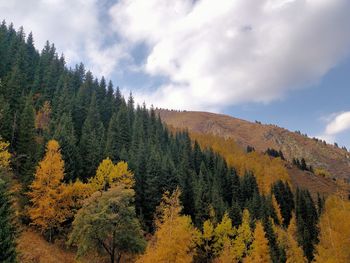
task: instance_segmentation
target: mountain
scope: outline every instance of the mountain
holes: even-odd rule
[[[250,146],[254,147],[256,151],[264,152],[268,149],[274,149],[282,152],[285,157],[291,164],[294,158],[305,159],[307,164],[312,166],[314,170],[317,170],[325,176],[316,176],[315,174],[297,169],[291,165],[288,165],[288,170],[293,182],[297,185],[305,185],[315,192],[331,193],[337,191],[337,185],[334,181],[350,181],[350,153],[344,149],[339,148],[333,145],[327,144],[323,141],[314,138],[310,138],[297,132],[293,132],[275,125],[267,124],[255,123],[225,115],[206,112],[184,111],[164,110],[156,110],[162,120],[169,126],[179,129],[187,129],[190,133],[209,134],[227,139],[231,137],[243,150]]]
[[[21,262],[71,262],[76,255],[83,262],[178,262],[232,262],[232,251],[239,261],[254,261],[255,257],[271,258],[272,263],[290,262],[296,258],[294,251],[298,250],[299,262],[305,262],[304,255],[309,261],[325,252],[332,258],[342,252],[347,259],[349,228],[345,221],[349,216],[350,201],[339,194],[324,198],[330,194],[345,189],[341,179],[347,179],[346,152],[274,126],[255,124],[225,116],[206,113],[160,111],[160,119],[155,110],[135,104],[131,93],[127,100],[105,77],[97,78],[81,64],[68,68],[63,56],[58,56],[55,46],[48,42],[42,51],[35,50],[32,33],[26,37],[22,28],[16,31],[11,23],[8,27],[4,21],[0,26],[0,241],[0,262],[16,263],[19,256]],[[327,242],[330,230],[344,247],[335,254]],[[284,244],[285,236],[293,246]],[[17,224],[23,231],[17,236]],[[257,249],[260,243],[264,246],[264,250]],[[317,247],[318,239],[322,247]]]

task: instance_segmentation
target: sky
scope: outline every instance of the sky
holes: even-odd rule
[[[227,114],[252,121],[258,120],[264,123],[274,124],[333,142],[350,147],[350,0],[146,0],[0,0],[0,18],[13,23],[16,28],[23,26],[26,33],[33,32],[36,48],[41,51],[47,39],[55,44],[57,51],[64,54],[69,67],[81,62],[98,77],[106,76],[127,95],[131,90],[137,102],[169,109],[208,111]]]

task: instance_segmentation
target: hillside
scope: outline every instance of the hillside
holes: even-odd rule
[[[250,123],[225,116],[206,113],[183,113],[161,112],[162,118],[169,126],[163,123],[154,109],[135,104],[132,94],[126,100],[118,89],[103,77],[97,78],[81,64],[72,69],[67,67],[63,56],[59,57],[53,44],[47,43],[41,52],[36,51],[31,33],[26,38],[22,28],[17,31],[3,22],[0,29],[0,262],[82,262],[139,263],[192,262],[196,263],[257,262],[256,258],[265,258],[264,262],[280,263],[289,262],[310,262],[328,252],[330,259],[343,253],[345,260],[338,262],[350,262],[348,253],[350,229],[348,224],[350,200],[340,193],[342,180],[333,178],[325,173],[324,177],[313,172],[309,165],[335,171],[339,168],[343,173],[332,174],[338,178],[347,178],[341,150],[307,139],[276,127]],[[284,151],[288,159],[306,157],[293,165],[284,159],[282,153],[270,150],[268,155],[263,152],[268,147]],[[333,253],[334,246],[327,243],[329,231],[335,238],[334,243],[343,245]],[[254,146],[256,150],[245,151],[248,145]]]
[[[211,134],[222,137],[234,139],[237,144],[244,148],[249,145],[254,147],[258,151],[265,151],[269,148],[273,148],[277,150],[281,150],[286,158],[290,161],[294,158],[305,158],[306,162],[316,168],[322,168],[329,172],[335,179],[350,179],[350,153],[344,150],[328,144],[324,144],[322,141],[318,141],[274,125],[267,125],[250,122],[225,115],[203,112],[184,111],[184,112],[164,110],[159,110],[160,118],[170,126],[177,128],[185,128],[192,132]]]

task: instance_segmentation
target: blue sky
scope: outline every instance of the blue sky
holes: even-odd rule
[[[253,121],[257,120],[278,125],[292,130],[296,130],[350,147],[350,27],[350,0],[186,0],[42,0],[0,0],[0,19],[15,23],[15,27],[24,26],[26,32],[33,32],[37,49],[41,49],[47,39],[55,44],[59,53],[64,53],[69,67],[81,61],[97,76],[109,78],[127,94],[131,89],[138,103],[145,102],[159,107],[192,110],[214,111]]]

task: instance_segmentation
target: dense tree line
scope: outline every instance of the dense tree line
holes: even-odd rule
[[[211,138],[198,138],[203,142],[192,141],[188,132],[170,132],[162,123],[153,108],[147,109],[145,105],[136,105],[131,93],[126,100],[118,89],[103,78],[98,79],[81,64],[72,69],[67,67],[63,56],[58,56],[54,45],[47,43],[40,53],[35,48],[32,34],[25,36],[22,28],[17,31],[3,22],[0,27],[0,135],[9,143],[12,156],[12,171],[24,187],[29,220],[50,239],[65,225],[74,223],[75,228],[71,242],[85,245],[77,250],[83,254],[88,247],[99,246],[105,249],[112,258],[120,258],[123,252],[128,252],[127,242],[137,242],[134,252],[140,252],[145,245],[141,235],[141,226],[145,232],[161,235],[158,231],[172,228],[175,221],[184,225],[186,229],[176,228],[177,233],[182,233],[190,247],[189,252],[197,262],[210,261],[220,257],[222,250],[228,255],[243,244],[245,249],[241,253],[252,261],[262,255],[259,246],[264,248],[264,258],[273,262],[284,262],[288,259],[290,242],[280,242],[278,229],[285,233],[295,213],[297,239],[308,259],[312,260],[314,248],[318,241],[318,218],[320,214],[308,191],[299,189],[294,196],[288,182],[288,176],[281,159],[273,159],[253,151],[246,155],[221,156],[203,143]],[[93,226],[88,234],[81,231],[86,219],[91,226],[95,219],[104,227],[104,235],[95,239]],[[175,219],[168,216],[170,208],[163,203],[170,200],[169,193],[175,193]],[[129,174],[129,167],[132,178],[127,177],[130,186],[123,180],[124,190],[117,191],[111,186],[122,177]],[[164,243],[148,247],[145,254],[152,258],[149,254],[172,241],[164,237]],[[108,223],[108,218],[118,219],[121,214],[126,217],[123,228],[114,228],[118,221]],[[198,229],[205,237],[194,245],[191,240]],[[109,213],[105,221],[90,215],[100,215],[100,210]],[[157,220],[157,205],[163,204],[161,219]],[[270,150],[269,155],[283,157],[282,153]],[[3,217],[5,223],[11,212],[7,209]],[[227,233],[223,235],[220,229],[228,224]],[[127,236],[128,240],[119,240],[118,233]],[[79,201],[90,197],[84,207]],[[100,191],[100,197],[92,196],[93,191]],[[214,149],[224,155],[226,148]],[[195,246],[198,253],[194,258],[193,250]],[[112,245],[106,245],[105,240],[112,241]],[[285,234],[288,241],[292,235]],[[237,247],[234,240],[241,242]]]
[[[204,202],[212,205],[220,216],[231,204],[229,179],[236,171],[229,169],[224,159],[210,150],[203,150],[197,145],[193,146],[188,134],[184,132],[173,135],[169,133],[153,110],[148,110],[145,105],[135,107],[132,94],[126,101],[117,87],[115,90],[111,82],[107,83],[104,78],[97,79],[81,64],[72,69],[67,68],[63,56],[58,57],[55,47],[48,42],[40,53],[34,49],[32,34],[26,38],[23,29],[15,30],[12,25],[7,26],[4,21],[0,28],[0,48],[1,52],[0,77],[1,81],[0,102],[1,121],[0,133],[4,139],[10,142],[13,155],[13,167],[17,176],[26,187],[33,179],[36,165],[43,155],[46,142],[53,137],[59,142],[66,168],[65,177],[66,182],[79,179],[85,182],[94,175],[98,164],[106,157],[110,157],[112,161],[127,161],[135,174],[136,210],[148,227],[152,227],[153,215],[164,191],[168,190],[173,191],[178,184],[183,190],[182,201],[185,207],[184,212],[194,217],[198,217],[197,212],[204,206],[200,205],[202,194],[208,195]],[[206,216],[206,211],[199,217]]]

